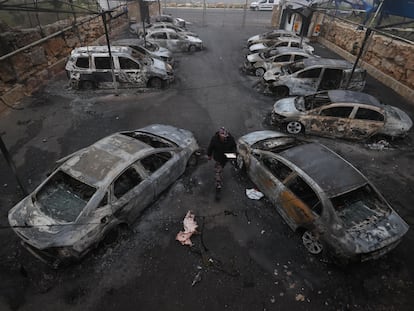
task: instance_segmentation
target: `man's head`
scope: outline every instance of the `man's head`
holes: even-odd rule
[[[219,137],[221,140],[225,140],[228,136],[229,135],[227,130],[223,127],[221,127],[218,132],[219,136]]]

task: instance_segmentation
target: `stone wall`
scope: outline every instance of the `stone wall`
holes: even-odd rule
[[[362,66],[367,68],[371,75],[390,86],[402,95],[408,98],[413,98],[414,91],[414,45],[402,41],[378,34],[372,33],[362,57],[363,62]],[[353,61],[358,53],[363,41],[365,34],[365,30],[357,30],[355,26],[343,22],[333,21],[325,21],[322,26],[320,35],[321,43],[325,44],[325,41],[329,42],[341,49],[344,53],[339,53],[344,57],[351,61]],[[389,83],[387,80],[387,75],[389,78]]]
[[[87,16],[77,19],[77,28],[72,27],[73,20],[63,20],[53,24],[42,27],[43,35],[38,28],[30,29],[5,31],[0,34],[0,41],[1,45],[0,52],[1,55],[0,60],[0,111],[4,110],[7,106],[12,106],[18,102],[23,97],[31,94],[42,85],[55,75],[63,70],[67,58],[73,48],[84,45],[101,44],[105,44],[104,28],[101,16]],[[111,34],[115,34],[117,30],[121,29],[128,25],[127,15],[122,15],[115,17],[122,12],[111,12],[113,18],[108,15],[108,29]],[[18,52],[12,55],[13,51]]]

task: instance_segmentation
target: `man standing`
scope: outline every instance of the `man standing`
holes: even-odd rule
[[[228,159],[224,153],[236,153],[236,144],[234,139],[230,133],[222,126],[213,136],[208,147],[207,153],[209,160],[213,157],[215,161],[215,174],[216,196],[216,200],[220,199],[220,194],[222,186],[222,172],[224,167]]]

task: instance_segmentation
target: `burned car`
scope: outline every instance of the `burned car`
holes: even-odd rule
[[[298,37],[295,32],[290,31],[281,29],[276,29],[271,31],[260,34],[250,37],[247,41],[248,48],[254,44],[261,43],[268,43],[272,42],[276,43],[277,40],[282,37],[293,37],[298,38]]]
[[[399,108],[388,105],[382,104],[374,97],[366,93],[343,90],[331,90],[310,95],[285,98],[278,100],[274,105],[272,113],[272,123],[275,125],[283,125],[289,133],[296,134],[303,132],[325,136],[352,139],[364,139],[376,135],[386,135],[392,137],[400,137],[405,136],[412,126],[412,121],[408,115]]]
[[[310,54],[299,48],[280,47],[278,48],[270,49],[257,53],[251,54],[246,56],[246,61],[244,62],[243,69],[246,73],[254,75],[258,77],[262,77],[266,71],[271,69],[275,67],[280,67],[302,59],[316,57]]]
[[[165,48],[153,43],[139,39],[129,38],[127,39],[122,39],[110,42],[115,46],[127,46],[135,50],[140,53],[152,58],[157,58],[171,65],[175,64],[172,52]]]
[[[196,33],[185,30],[187,29],[182,28],[170,23],[160,22],[150,24],[146,30],[149,32],[156,30],[163,29],[170,29],[182,35],[186,35],[194,37],[198,37],[198,35]]]
[[[162,14],[152,17],[151,16],[151,21],[154,22],[166,22],[171,23],[179,27],[186,28],[187,24],[192,24],[182,18],[174,17],[170,16],[172,15]]]
[[[76,89],[83,89],[88,90],[98,88],[112,88],[114,75],[119,87],[147,87],[160,88],[170,83],[174,80],[174,74],[172,66],[158,59],[148,57],[142,58],[142,54],[128,47],[122,46],[111,46],[111,50],[112,62],[111,60],[107,46],[88,46],[76,48],[72,51],[65,67],[70,86]]]
[[[362,68],[358,67],[352,72],[353,65],[345,60],[321,58],[308,58],[284,66],[272,68],[264,73],[262,81],[262,85],[264,93],[270,93],[280,97],[285,97],[289,95],[309,95],[319,91],[339,89],[345,89],[357,91],[362,91],[365,86],[366,70]]]
[[[155,43],[168,49],[174,52],[192,52],[203,49],[203,41],[200,39],[195,37],[184,35],[179,34],[173,30],[167,29],[162,29],[160,30],[156,30],[149,32],[145,37],[147,41]]]
[[[195,138],[191,132],[166,125],[153,124],[137,130],[116,133],[102,139],[88,147],[80,150],[63,159],[57,169],[29,195],[11,209],[7,215],[11,227],[22,240],[23,245],[34,255],[43,261],[56,267],[80,259],[103,239],[108,232],[124,224],[131,224],[156,198],[164,190],[183,174],[189,162],[193,161],[195,154],[199,148]]]
[[[238,165],[245,168],[249,177],[257,187],[275,206],[278,212],[292,230],[301,234],[304,246],[312,254],[324,253],[343,265],[353,261],[364,261],[378,258],[396,247],[409,228],[407,224],[391,207],[375,187],[351,164],[334,152],[321,144],[303,141],[283,133],[271,131],[256,131],[239,138],[237,145],[238,154],[237,159]]]
[[[254,44],[249,47],[249,51],[252,53],[258,53],[264,50],[276,48],[281,47],[291,47],[300,48],[304,50],[309,54],[313,54],[314,50],[312,46],[308,44],[309,40],[309,39],[305,38],[291,37],[280,37],[274,41]]]

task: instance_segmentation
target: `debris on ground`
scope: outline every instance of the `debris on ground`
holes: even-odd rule
[[[259,200],[265,195],[259,191],[255,189],[246,189],[246,194],[248,198],[255,200]]]
[[[177,240],[183,245],[187,245],[191,246],[193,245],[190,238],[194,233],[198,233],[196,229],[198,228],[198,226],[195,220],[194,221],[195,215],[190,211],[188,211],[183,221],[183,223],[184,231],[181,231],[177,234],[176,239]]]
[[[305,299],[304,295],[300,294],[297,294],[295,298],[297,302],[298,301],[304,301]]]
[[[389,142],[388,142],[385,140],[379,140],[378,142],[370,144],[368,144],[368,147],[373,150],[379,150],[388,149],[390,146]]]
[[[193,280],[192,285],[193,286],[199,282],[200,282],[202,278],[201,277],[201,271],[199,271],[195,276]]]

